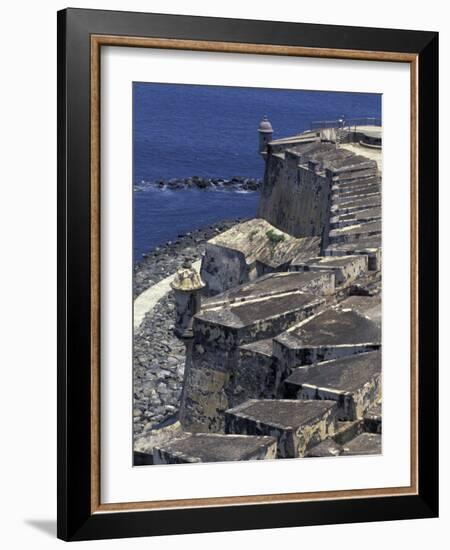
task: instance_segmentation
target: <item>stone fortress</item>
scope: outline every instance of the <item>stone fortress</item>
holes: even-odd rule
[[[265,117],[259,125],[259,152],[266,165],[256,218],[239,224],[207,241],[199,273],[186,261],[172,282],[176,307],[175,333],[186,346],[186,359],[182,392],[176,419],[145,434],[135,451],[144,458],[141,463],[159,464],[314,457],[381,453],[381,127],[369,122],[359,124],[343,121],[317,124],[315,129],[293,136],[274,140],[271,123]]]

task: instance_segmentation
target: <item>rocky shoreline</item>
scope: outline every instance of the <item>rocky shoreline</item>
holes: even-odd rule
[[[204,250],[204,245],[206,241],[236,224],[245,221],[245,217],[232,220],[224,220],[212,225],[185,233],[178,234],[177,238],[162,245],[142,255],[142,260],[135,264],[133,277],[134,285],[134,298],[148,288],[176,271],[181,265],[184,258],[188,258],[193,262],[199,260]]]
[[[177,411],[182,387],[185,359],[184,345],[173,335],[174,319],[174,293],[170,292],[157,303],[154,309],[147,313],[141,325],[134,335],[133,362],[134,403],[133,412],[134,437],[137,437],[174,415]],[[194,261],[200,258],[207,240],[245,219],[226,220],[210,226],[184,234],[180,234],[177,239],[155,249],[147,254],[134,268],[134,297],[149,287],[175,272],[186,257]]]
[[[235,191],[258,191],[262,184],[261,178],[254,178],[239,176],[234,176],[230,179],[218,178],[207,178],[200,176],[193,176],[186,178],[172,178],[168,180],[142,181],[135,185],[135,191],[144,190],[149,187],[153,187],[161,189],[179,190],[191,188],[206,189],[229,189]]]

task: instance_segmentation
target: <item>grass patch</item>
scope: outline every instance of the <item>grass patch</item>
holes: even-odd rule
[[[285,241],[285,235],[277,233],[272,229],[271,229],[266,232],[266,238],[267,236],[271,257],[275,256],[274,255],[276,246],[280,243],[284,241]]]
[[[266,237],[268,238],[270,246],[275,246],[281,242],[285,241],[285,235],[276,233],[273,229],[271,229],[266,232]]]

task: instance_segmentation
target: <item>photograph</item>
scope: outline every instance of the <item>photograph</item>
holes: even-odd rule
[[[125,182],[133,192],[133,407],[130,421],[133,431],[133,466],[240,461],[325,458],[338,460],[357,455],[382,455],[382,249],[383,95],[374,93],[182,84],[136,81],[132,83],[132,136],[133,182]]]

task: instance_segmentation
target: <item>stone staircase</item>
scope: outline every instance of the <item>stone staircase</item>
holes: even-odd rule
[[[381,379],[379,296],[349,296],[354,283],[369,274],[367,256],[351,256],[329,264],[327,258],[313,259],[310,264],[311,270],[269,275],[209,299],[201,313],[196,316],[192,361],[186,381],[186,400],[179,433],[153,448],[153,463],[169,463],[330,456],[350,454],[364,448],[368,452],[379,452],[381,425],[381,415],[376,416],[374,406],[379,402]],[[330,280],[321,278],[325,272],[342,292],[330,295]],[[360,437],[368,433],[379,435],[374,438]]]
[[[344,256],[350,254],[360,254],[367,255],[369,259],[369,269],[377,271],[381,267],[381,178],[375,161],[362,161],[358,164],[354,158],[352,166],[348,167],[346,172],[340,172],[344,167],[329,165],[328,170],[332,180],[329,230],[327,244],[324,252],[324,256]]]
[[[202,269],[213,291],[203,300],[201,310],[193,319],[193,340],[188,345],[183,394],[178,425],[170,427],[170,434],[149,434],[144,453],[155,464],[296,458],[381,453],[381,405],[381,182],[376,162],[331,144],[315,142],[299,145],[284,153],[281,148],[277,155],[298,163],[314,177],[328,179],[330,187],[329,224],[325,227],[320,250],[317,237],[297,240],[280,231],[275,234],[281,246],[267,242],[267,236],[274,235],[273,226],[258,218],[222,234],[210,242]]]

